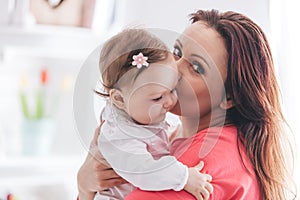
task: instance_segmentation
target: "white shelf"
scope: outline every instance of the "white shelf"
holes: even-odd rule
[[[50,25],[36,25],[34,26],[25,28],[10,26],[4,27],[0,27],[0,50],[4,54],[7,52],[16,51],[20,53],[38,56],[50,56],[58,58],[63,57],[79,59],[86,58],[97,46],[101,44],[108,34],[99,35],[92,31],[91,29],[75,27],[56,26]]]

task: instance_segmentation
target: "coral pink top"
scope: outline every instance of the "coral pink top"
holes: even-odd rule
[[[214,190],[209,199],[223,200],[222,199],[226,200],[230,199],[234,200],[247,199],[260,199],[260,192],[257,179],[251,164],[245,153],[243,146],[238,147],[237,138],[237,128],[234,126],[226,126],[222,127],[214,127],[201,131],[194,136],[188,139],[182,138],[176,140],[172,143],[171,154],[177,157],[178,160],[189,167],[195,166],[200,160],[204,161],[205,165],[201,172],[209,174],[212,176],[212,183]],[[144,191],[137,189],[124,198],[127,200],[154,200],[175,199],[194,200],[195,198],[190,194],[182,190],[178,192],[171,190],[155,192]]]

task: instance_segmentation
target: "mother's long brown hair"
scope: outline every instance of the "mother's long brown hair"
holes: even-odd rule
[[[195,13],[191,14],[192,23],[199,21],[205,22],[207,26],[216,30],[224,39],[228,53],[228,68],[227,79],[225,83],[226,92],[233,102],[235,106],[227,112],[227,118],[238,127],[238,136],[239,140],[245,147],[248,156],[251,161],[260,185],[262,199],[286,199],[285,193],[288,181],[287,179],[288,175],[284,156],[284,149],[282,146],[282,140],[284,136],[282,125],[285,121],[281,109],[279,98],[279,89],[274,70],[273,61],[269,45],[265,35],[259,26],[246,16],[232,11],[221,13],[215,10],[209,11],[200,10]]]

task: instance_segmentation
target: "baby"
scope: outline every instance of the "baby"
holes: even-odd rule
[[[130,183],[118,186],[105,191],[98,192],[94,199],[99,200],[124,199],[127,194],[136,188],[149,191],[153,191],[172,190],[179,191],[183,189],[192,194],[198,199],[202,199],[205,193],[211,193],[212,189],[210,176],[199,172],[203,168],[203,163],[193,168],[189,168],[180,162],[173,156],[169,155],[168,123],[165,120],[166,114],[177,102],[176,87],[179,77],[175,60],[165,44],[155,36],[142,29],[126,29],[105,43],[102,49],[100,57],[100,69],[102,77],[103,91],[96,92],[102,96],[107,97],[107,103],[100,117],[104,121],[98,141],[98,147],[103,156],[115,171],[119,175]]]

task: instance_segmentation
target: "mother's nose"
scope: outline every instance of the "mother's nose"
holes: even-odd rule
[[[187,71],[188,67],[190,64],[186,59],[182,58],[181,58],[176,61],[178,73],[179,73],[179,80],[180,82],[181,78],[185,71],[186,69]]]

